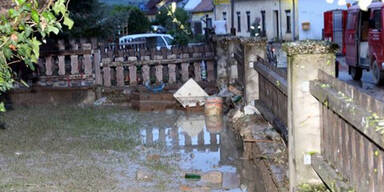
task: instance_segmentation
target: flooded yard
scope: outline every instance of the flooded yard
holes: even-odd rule
[[[261,192],[265,191],[260,173],[252,163],[242,158],[242,148],[230,129],[226,126],[225,118],[209,118],[200,113],[189,114],[179,111],[153,112],[138,112],[128,109],[112,107],[91,107],[63,106],[61,107],[40,107],[18,108],[7,112],[0,117],[6,129],[0,129],[0,191],[82,191],[130,191],[134,192],[177,191],[236,191]]]

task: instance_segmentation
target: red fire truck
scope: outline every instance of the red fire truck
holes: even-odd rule
[[[363,70],[367,70],[372,72],[376,84],[384,84],[384,28],[383,19],[384,3],[380,2],[373,2],[366,11],[361,10],[359,6],[355,4],[350,7],[345,11],[341,10],[326,12],[324,15],[325,19],[324,30],[324,38],[332,41],[340,45],[342,52],[345,56],[345,61],[349,68],[349,73],[355,81],[361,79]],[[336,23],[341,24],[343,29],[342,35],[335,34],[335,30],[333,26]],[[328,17],[332,12],[332,20]],[[329,24],[330,20],[333,23]],[[336,12],[338,11],[342,14]]]

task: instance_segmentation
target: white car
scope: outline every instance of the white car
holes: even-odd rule
[[[119,38],[119,45],[124,47],[143,48],[155,48],[159,50],[164,47],[168,48],[166,49],[171,49],[172,47],[172,43],[174,39],[171,35],[167,34],[155,34],[149,33],[147,34],[137,34],[124,36]]]

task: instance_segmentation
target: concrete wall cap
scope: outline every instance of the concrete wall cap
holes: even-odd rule
[[[213,35],[213,40],[216,41],[239,41],[240,37],[228,35],[215,35],[214,37]]]
[[[288,56],[303,54],[326,54],[330,53],[335,54],[338,48],[338,45],[330,42],[317,40],[306,40],[302,41],[298,41],[286,43],[285,42],[282,46],[283,50],[286,52]]]
[[[267,39],[262,37],[242,37],[226,35],[221,35],[223,36],[214,36],[213,39],[214,41],[219,42],[225,43],[230,42],[239,42],[244,45],[259,45],[261,46],[266,45]]]
[[[246,45],[254,45],[265,46],[267,42],[267,39],[262,37],[243,37],[245,38],[240,38],[240,40],[241,44]]]

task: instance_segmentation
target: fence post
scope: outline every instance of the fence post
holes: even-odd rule
[[[84,62],[83,61],[84,65],[84,73],[87,74],[92,74],[92,65],[91,54],[86,54],[83,56]],[[87,44],[83,44],[82,47],[83,50],[90,50],[92,49],[91,44],[85,43]]]
[[[229,56],[227,68],[229,76],[229,78],[228,79],[230,84],[235,83],[238,78],[238,74],[237,67],[238,64],[236,60],[235,56],[237,49],[236,43],[238,46],[240,43],[240,39],[231,39],[229,42],[228,47],[228,51],[227,55]]]
[[[78,74],[79,72],[78,59],[78,55],[72,55],[70,56],[71,60],[71,74]],[[77,42],[73,40],[71,41],[72,49],[74,50],[78,50],[78,44],[75,43]]]
[[[258,57],[262,58],[264,61],[266,58],[266,39],[248,38],[248,39],[244,39],[243,38],[242,43],[244,47],[244,78],[245,95],[246,103],[249,104],[254,104],[254,101],[259,99],[259,73],[255,70],[254,69],[254,63],[256,63],[258,59]]]
[[[287,52],[288,60],[288,114],[289,168],[290,190],[292,192],[297,190],[297,186],[304,183],[321,183],[320,179],[312,168],[310,164],[304,162],[304,158],[314,152],[320,153],[321,149],[320,144],[320,107],[318,101],[310,94],[309,87],[309,82],[318,78],[318,69],[321,69],[330,74],[334,74],[335,50],[331,43],[320,41],[302,41],[283,44],[283,49]]]
[[[51,76],[53,74],[52,67],[52,56],[47,56],[45,59],[45,64],[46,72],[45,72],[47,76]]]
[[[58,63],[59,69],[58,74],[61,75],[65,75],[65,57],[64,55],[60,55],[59,57],[58,55]],[[65,45],[64,40],[59,40],[58,43],[59,50],[61,51],[65,50]]]
[[[100,67],[100,61],[101,59],[100,50],[96,50],[94,54],[94,65],[93,63],[95,70],[95,81],[96,85],[102,85],[102,79]]]
[[[104,58],[102,59],[103,69],[103,85],[106,87],[110,87],[111,85],[111,76],[110,65],[112,61],[112,59],[110,58]]]
[[[219,88],[225,87],[228,86],[228,80],[229,82],[228,73],[228,58],[229,60],[228,51],[228,42],[234,38],[238,38],[236,37],[219,37],[214,40],[217,42],[216,48],[217,64],[217,84]]]

